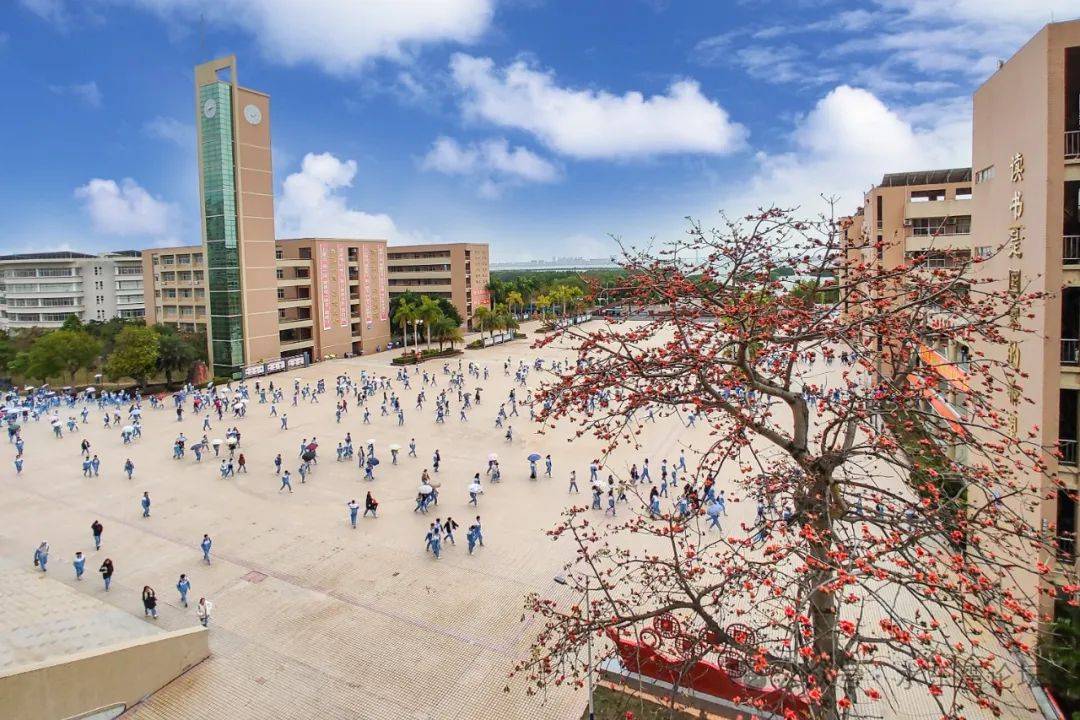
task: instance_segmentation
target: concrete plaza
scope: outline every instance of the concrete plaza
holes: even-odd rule
[[[421,414],[414,409],[419,382],[406,392],[396,383],[407,421],[379,414],[380,395],[371,403],[372,425],[362,425],[362,412],[352,404],[339,425],[334,421],[334,378],[344,372],[357,379],[361,371],[394,377],[390,353],[329,362],[261,379],[286,385],[287,432],[253,397],[246,419],[215,421],[210,439],[237,424],[250,473],[223,481],[212,452],[196,463],[191,452],[181,462],[171,459],[173,439],[183,430],[191,443],[202,436],[202,417],[187,412],[179,423],[168,399],[163,410],[144,410],[144,436],[125,448],[118,428],[104,429],[99,410],[76,432],[55,440],[46,421],[25,425],[26,463],[22,476],[13,477],[13,445],[0,444],[4,500],[0,507],[0,557],[28,563],[36,544],[47,539],[53,547],[48,575],[142,619],[140,592],[148,584],[159,594],[160,627],[174,629],[195,625],[194,603],[203,595],[213,602],[210,658],[129,712],[133,718],[577,718],[586,701],[583,692],[564,689],[538,697],[525,696],[522,682],[506,680],[515,661],[526,654],[535,629],[523,614],[523,596],[534,590],[571,603],[572,591],[552,581],[573,547],[544,536],[568,504],[589,502],[588,466],[601,444],[588,436],[568,445],[569,425],[538,435],[525,408],[513,419],[514,441],[508,444],[493,421],[514,380],[503,373],[503,363],[572,357],[560,348],[530,349],[535,326],[529,323],[530,340],[465,353],[461,360],[489,368],[481,402],[462,423],[455,407],[444,424],[435,424],[433,389]],[[618,475],[647,456],[657,477],[662,457],[675,463],[682,448],[706,441],[705,431],[690,431],[675,417],[648,424],[641,450],[621,449],[609,464]],[[336,463],[334,449],[348,430],[357,446],[372,438],[381,461],[373,483],[365,482],[355,461]],[[442,454],[440,503],[428,516],[412,512],[419,478],[436,448]],[[457,547],[445,547],[440,561],[424,551],[424,534],[435,517],[452,516],[460,525]],[[503,483],[485,483],[478,510],[468,504],[467,486],[492,452],[499,453]],[[325,378],[329,390],[317,403],[290,407],[292,378],[307,382]],[[318,437],[320,463],[305,485],[296,474],[300,441]],[[362,518],[356,530],[349,528],[347,501],[361,502],[369,489],[380,503],[378,519]],[[554,457],[554,478],[529,481],[526,457],[531,451]],[[100,477],[83,478],[79,442],[85,437],[103,462]],[[278,451],[292,470],[294,493],[280,492],[272,461]],[[486,545],[469,557],[464,532],[479,513]],[[111,592],[105,593],[95,569],[108,556],[117,566]],[[191,608],[180,607],[174,587],[180,572],[191,577]],[[87,554],[87,578],[76,584],[70,563],[77,549]],[[198,546],[204,532],[213,538],[213,565],[204,565]],[[95,553],[89,527],[95,518],[105,525],[103,548]],[[153,498],[151,518],[144,519],[138,502],[144,490]],[[569,470],[576,468],[581,495],[567,495]],[[441,361],[421,365],[447,387]],[[388,444],[403,445],[399,465],[391,465]],[[754,510],[745,502],[730,511],[749,520]],[[121,469],[128,456],[137,466],[130,482]],[[405,458],[410,437],[416,438],[419,458]]]

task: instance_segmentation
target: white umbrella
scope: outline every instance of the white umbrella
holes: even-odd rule
[[[430,485],[422,484],[419,489],[420,494],[424,495],[428,495],[432,493],[434,489]]]
[[[129,433],[129,434],[134,432],[134,427],[131,425],[127,425],[123,427],[122,431],[125,433]]]
[[[495,461],[499,458],[498,457],[496,453],[493,453],[489,454],[488,459],[490,461]]]
[[[389,445],[388,448],[393,451],[399,450],[401,449],[401,445],[395,443]]]
[[[96,391],[96,389],[92,386],[88,386],[84,391],[88,393],[92,393]]]
[[[373,445],[375,444],[375,440],[373,439],[368,439],[366,444]]]
[[[483,493],[482,487],[479,482],[474,482],[470,484],[468,489],[470,493]]]
[[[212,440],[212,444],[218,446],[222,444],[222,440],[220,438],[216,438]]]

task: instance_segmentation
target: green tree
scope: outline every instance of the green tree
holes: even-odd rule
[[[87,333],[80,330],[58,329],[44,334],[36,338],[28,349],[18,353],[10,364],[12,370],[26,377],[40,380],[44,384],[51,378],[58,377],[62,372],[67,374],[70,382],[74,382],[75,376],[80,369],[93,367],[100,356],[101,343]]]
[[[473,317],[473,323],[476,330],[480,332],[482,338],[485,331],[489,331],[493,329],[493,322],[494,314],[488,307],[480,306],[475,309]]]
[[[525,303],[523,294],[518,290],[512,290],[506,294],[506,304],[510,312],[514,314],[515,308],[520,308],[523,312]]]
[[[431,344],[431,339],[432,327],[440,318],[444,316],[438,303],[434,299],[422,295],[421,302],[416,311],[418,318],[422,321],[425,326],[426,334],[426,341],[429,348]]]
[[[432,330],[433,334],[439,345],[439,349],[443,350],[443,344],[448,342],[452,350],[455,342],[459,342],[464,338],[459,325],[451,318],[444,315],[436,321]]]
[[[1056,619],[1040,642],[1041,657],[1039,667],[1039,674],[1042,680],[1051,686],[1056,697],[1067,714],[1071,712],[1074,719],[1080,715],[1080,609],[1070,606],[1064,602],[1059,602],[1057,606]]]
[[[114,380],[123,377],[130,377],[140,385],[145,385],[148,378],[156,369],[159,355],[160,335],[151,327],[131,325],[122,329],[115,338],[113,352],[107,357],[106,372]]]
[[[408,348],[407,339],[407,325],[416,319],[416,305],[411,302],[407,299],[400,299],[392,315],[392,323],[401,326],[404,348]],[[415,345],[415,336],[414,338],[414,347]]]
[[[444,315],[454,321],[457,326],[460,326],[464,324],[464,319],[461,315],[456,306],[447,298],[440,297],[435,299]]]
[[[60,329],[72,331],[83,331],[84,327],[80,318],[75,313],[67,316]]]
[[[190,339],[182,336],[172,326],[158,324],[152,327],[157,334],[159,341],[156,369],[164,374],[168,385],[172,385],[173,372],[183,372],[186,377],[191,367],[200,357],[198,351]]]

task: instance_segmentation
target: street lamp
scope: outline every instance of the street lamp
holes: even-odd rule
[[[594,703],[593,674],[592,633],[591,628],[587,634],[587,676],[588,698],[588,716],[589,720],[595,720]],[[591,623],[590,585],[587,577],[584,584],[585,601],[587,612],[587,625]],[[570,584],[565,574],[560,573],[553,578],[556,583],[566,586]]]

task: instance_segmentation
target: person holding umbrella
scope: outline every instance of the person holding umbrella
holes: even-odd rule
[[[397,444],[392,444],[388,446],[392,456],[392,464],[394,465],[398,464],[398,453],[402,447]]]
[[[529,462],[530,468],[530,477],[529,479],[533,480],[537,479],[537,471],[536,464],[542,457],[537,453],[532,453],[527,458]]]
[[[373,456],[369,455],[365,463],[365,480],[374,481],[374,467],[379,464],[379,460]]]

